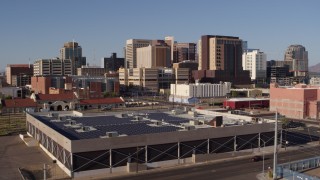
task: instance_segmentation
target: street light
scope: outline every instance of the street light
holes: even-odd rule
[[[265,176],[264,172],[265,166],[264,159],[265,161],[265,156],[264,152],[265,150],[265,146],[266,142],[264,140],[260,139],[263,143],[263,151],[262,149],[263,155],[263,159],[262,157],[263,161],[263,165],[262,172],[263,176]]]

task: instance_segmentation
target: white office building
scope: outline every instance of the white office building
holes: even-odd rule
[[[231,83],[229,82],[223,82],[225,83],[215,84],[205,83],[185,84],[171,84],[169,101],[173,102],[190,103],[190,99],[197,98],[205,98],[222,97],[226,96],[230,91],[231,87]]]
[[[247,70],[251,72],[250,73],[251,80],[265,79],[266,77],[266,61],[267,57],[265,53],[257,49],[253,49],[255,50],[248,50],[242,54],[242,62],[243,70]]]

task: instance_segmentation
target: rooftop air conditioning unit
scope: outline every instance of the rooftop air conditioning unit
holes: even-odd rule
[[[111,132],[106,132],[106,137],[110,137],[108,138],[114,137],[118,137],[119,135],[117,131],[113,131]]]
[[[199,125],[199,121],[197,120],[191,120],[189,121],[190,125]]]
[[[142,120],[144,118],[141,116],[135,116],[134,119],[137,120]]]
[[[90,131],[90,127],[88,126],[83,126],[82,129],[84,131]]]
[[[68,118],[61,116],[63,117],[59,117],[59,120],[64,121],[68,120],[66,119]]]
[[[184,126],[184,129],[190,131],[190,130],[194,130],[195,128],[195,126]]]

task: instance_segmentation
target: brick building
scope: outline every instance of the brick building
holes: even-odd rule
[[[289,118],[299,118],[297,119],[311,118],[315,119],[319,118],[320,104],[320,91],[319,87],[314,87],[303,84],[299,84],[293,87],[281,87],[277,84],[270,84],[270,111],[277,111],[281,114]]]

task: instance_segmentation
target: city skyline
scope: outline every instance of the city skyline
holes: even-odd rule
[[[4,70],[7,64],[33,64],[36,59],[59,57],[59,48],[62,48],[64,43],[75,39],[83,49],[83,56],[87,56],[87,62],[91,65],[100,65],[101,58],[110,56],[111,52],[116,52],[119,57],[124,57],[123,50],[127,39],[162,39],[166,36],[174,36],[176,41],[197,43],[202,35],[215,35],[236,36],[248,43],[248,48],[256,48],[267,54],[267,59],[283,60],[285,51],[290,45],[299,44],[305,47],[309,54],[309,66],[319,63],[320,55],[318,42],[320,38],[317,34],[320,28],[320,24],[316,20],[320,13],[316,10],[320,2],[314,0],[305,2],[299,1],[278,1],[256,2],[248,0],[244,1],[215,1],[203,0],[195,2],[190,0],[186,0],[183,4],[176,1],[150,1],[144,0],[136,2],[132,1],[121,0],[104,2],[92,1],[67,1],[62,3],[58,1],[50,2],[34,1],[30,2],[18,1],[6,1],[0,2],[1,41],[0,45],[1,63],[0,70]]]

